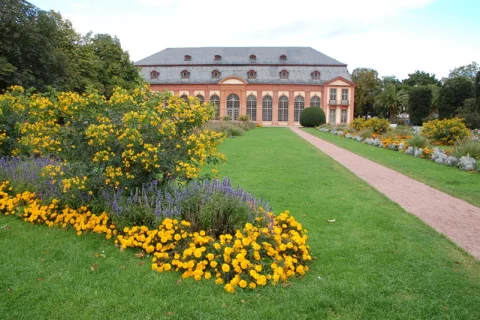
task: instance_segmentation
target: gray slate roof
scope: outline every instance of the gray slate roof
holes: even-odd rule
[[[351,77],[346,67],[342,66],[334,67],[289,66],[195,66],[191,67],[179,66],[174,66],[170,67],[164,66],[158,67],[142,67],[141,74],[145,80],[152,84],[216,84],[222,79],[229,77],[239,77],[251,84],[299,84],[320,85],[339,76],[351,81]],[[289,79],[280,79],[279,72],[286,69],[289,73]],[[257,72],[256,79],[248,79],[247,72],[253,69]],[[181,72],[184,70],[190,71],[190,79],[181,79]],[[220,79],[212,79],[212,70],[217,70],[221,72]],[[150,72],[154,70],[160,73],[158,79],[150,79]],[[312,79],[311,74],[315,70],[320,72],[320,79]]]
[[[346,65],[310,47],[201,47],[199,48],[168,48],[134,63],[139,66],[152,65],[185,65],[208,64],[216,65],[233,64],[264,64],[287,65],[291,64],[308,65]],[[287,55],[287,61],[280,61],[280,55]],[[185,54],[191,56],[191,61],[184,61]],[[222,57],[221,61],[215,61],[215,55],[219,55]],[[256,55],[256,61],[250,61],[250,55]]]
[[[135,63],[136,65],[141,67],[141,74],[145,80],[152,84],[216,84],[222,79],[229,77],[239,77],[252,84],[299,84],[320,85],[339,76],[352,81],[346,65],[309,47],[204,47],[202,48],[168,48]],[[289,79],[280,79],[279,72],[286,69],[289,73]],[[257,72],[256,79],[248,79],[247,74],[251,69]],[[190,71],[189,79],[182,79],[180,73],[184,70]],[[150,73],[154,70],[160,73],[158,79],[151,79]],[[312,79],[311,75],[313,71],[320,71],[320,79]],[[211,78],[214,70],[221,72],[220,79]],[[191,56],[191,61],[184,61],[185,54]],[[287,55],[287,61],[280,61],[281,55]],[[215,54],[222,57],[221,61],[215,61]],[[252,54],[256,56],[256,61],[249,60]]]

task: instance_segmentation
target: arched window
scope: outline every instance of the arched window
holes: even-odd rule
[[[319,71],[315,71],[311,73],[312,79],[315,80],[319,80],[320,78],[320,73]]]
[[[184,61],[191,61],[191,56],[189,55],[185,55],[184,57]]]
[[[199,94],[199,95],[196,96],[196,97],[199,101],[200,104],[203,104],[204,102],[204,97],[203,96]]]
[[[237,120],[239,115],[240,103],[239,97],[235,94],[230,94],[227,98],[227,115],[231,117],[232,120]]]
[[[320,107],[321,102],[320,97],[319,97],[315,95],[316,96],[311,97],[310,103],[310,107]]]
[[[256,71],[252,70],[251,70],[247,72],[247,78],[250,79],[256,79]]]
[[[181,78],[184,79],[189,79],[190,75],[190,72],[186,70],[183,70],[181,73]]]
[[[263,97],[262,106],[262,121],[272,121],[272,97],[268,95],[267,95]]]
[[[285,55],[281,55],[280,58],[281,61],[286,61],[287,60],[287,56]]]
[[[288,106],[289,100],[288,102],[288,97],[284,95],[282,95],[279,100],[278,105],[278,121],[282,121],[284,122],[288,121]]]
[[[252,121],[256,121],[257,104],[257,100],[255,96],[253,95],[249,95],[247,99],[247,114],[250,118]]]
[[[222,59],[223,58],[219,55],[215,55],[214,60],[217,61],[221,61]]]
[[[252,54],[252,56],[251,54],[249,58],[250,60],[251,61],[256,61],[256,56]]]
[[[153,70],[153,72],[152,70],[150,74],[151,78],[152,79],[158,79],[159,75],[159,74],[160,73],[155,70]]]
[[[298,96],[296,97],[294,103],[294,122],[299,122],[301,112],[304,110],[305,106],[305,101],[303,97],[304,96]]]
[[[288,79],[289,75],[289,72],[285,70],[281,70],[283,71],[280,71],[279,76],[280,74],[280,79]]]
[[[214,108],[214,120],[219,120],[220,110],[220,98],[216,95],[212,95],[210,99],[210,102],[213,104]]]
[[[213,70],[215,71],[212,71],[212,77],[213,79],[217,79],[220,78],[221,74],[221,72],[217,70]]]
[[[180,97],[184,102],[188,102],[188,96],[184,94],[181,96]]]

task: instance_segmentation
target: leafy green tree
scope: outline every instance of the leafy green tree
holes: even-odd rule
[[[454,69],[450,72],[449,76],[450,80],[451,78],[464,77],[471,80],[472,82],[476,75],[480,70],[480,66],[477,62],[473,62],[467,65],[458,67]]]
[[[83,92],[90,86],[109,96],[113,93],[113,87],[120,86],[129,89],[141,83],[142,79],[137,69],[130,60],[128,53],[122,50],[119,40],[115,37],[100,34],[92,36],[90,33],[83,37],[74,30],[71,22],[62,18],[61,14],[53,11],[46,12],[41,10],[24,0],[1,0],[0,8],[0,92],[9,86],[17,84],[27,88],[34,87],[40,91],[45,91],[51,88],[61,90]]]
[[[130,60],[128,52],[122,50],[120,41],[117,37],[113,37],[107,34],[97,34],[93,36],[89,33],[83,38],[86,48],[92,52],[94,57],[93,67],[96,72],[96,84],[97,88],[108,97],[113,93],[113,87],[120,86],[129,90],[142,83],[142,79],[136,66]]]
[[[430,112],[432,103],[432,92],[430,88],[426,86],[419,86],[412,88],[409,94],[408,106],[408,110],[410,121],[415,125],[422,125],[422,119],[428,116]]]
[[[360,115],[371,113],[374,111],[375,96],[380,92],[381,86],[381,81],[378,76],[378,72],[374,69],[362,68],[356,68],[352,73],[352,81],[356,84],[355,93],[355,112]]]
[[[395,116],[399,113],[405,110],[408,102],[408,93],[404,90],[400,90],[396,84],[388,79],[386,85],[383,87],[381,92],[376,96],[375,101],[375,107],[377,111],[381,114],[386,115],[388,114],[391,122],[396,122],[397,117]]]
[[[430,75],[429,73],[422,71],[418,70],[411,74],[408,74],[408,78],[402,81],[404,82],[402,83],[410,87],[421,86],[436,85],[440,85],[440,81],[436,78],[434,74]]]
[[[463,106],[459,108],[456,110],[457,116],[464,119],[465,124],[468,128],[473,129],[480,129],[480,116],[479,112],[477,112],[475,99],[471,98],[465,100]]]
[[[449,118],[453,116],[455,112],[459,107],[463,106],[466,99],[473,98],[473,82],[467,78],[462,76],[451,78],[447,79],[440,90],[439,95],[438,107],[439,115],[439,119]]]
[[[475,86],[474,91],[475,89],[475,95],[476,109],[479,114],[480,114],[480,71],[478,71],[476,75],[475,82]]]

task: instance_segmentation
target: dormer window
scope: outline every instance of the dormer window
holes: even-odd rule
[[[181,78],[184,79],[189,79],[190,75],[190,72],[186,70],[183,70],[181,73]]]
[[[184,57],[184,61],[191,61],[191,56],[189,55],[185,55]]]
[[[315,71],[311,73],[312,78],[313,80],[317,80],[320,79],[320,73],[319,71]]]
[[[256,61],[256,56],[252,54],[252,56],[251,54],[249,58],[250,60],[251,61]]]
[[[223,58],[219,55],[215,55],[214,60],[217,61],[221,61],[222,59]]]
[[[151,79],[158,79],[159,75],[159,72],[155,71],[157,70],[152,70],[154,71],[151,71],[150,75]]]
[[[287,56],[285,55],[281,55],[280,57],[280,61],[286,61],[287,60]]]
[[[217,70],[213,70],[215,71],[212,71],[212,77],[213,79],[217,79],[220,78],[221,74],[221,72]]]
[[[247,72],[247,78],[250,79],[256,79],[256,71],[252,70],[251,70]]]
[[[288,79],[289,75],[289,72],[285,70],[283,70],[278,74],[280,75],[280,79]]]

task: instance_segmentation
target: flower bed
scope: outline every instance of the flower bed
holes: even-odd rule
[[[309,270],[305,263],[310,260],[306,231],[287,211],[276,216],[269,210],[268,203],[238,188],[232,187],[229,180],[212,180],[210,176],[216,176],[215,168],[201,176],[202,167],[206,164],[216,165],[226,159],[216,148],[226,135],[204,127],[213,116],[213,107],[192,97],[186,101],[166,93],[153,92],[146,88],[138,88],[130,92],[117,87],[109,101],[94,91],[83,94],[64,92],[40,95],[27,93],[20,87],[13,87],[0,98],[0,211],[7,215],[16,215],[28,222],[75,229],[78,235],[88,232],[103,234],[123,250],[130,248],[140,249],[152,256],[152,270],[161,271],[177,270],[186,278],[192,277],[197,280],[215,278],[217,283],[223,283],[227,292],[234,292],[236,288],[252,288],[280,282]],[[243,122],[242,125],[253,128],[253,123]]]
[[[420,148],[409,146],[408,145],[407,139],[376,136],[376,135],[365,139],[355,133],[337,130],[335,128],[325,127],[319,127],[318,130],[322,132],[328,133],[374,146],[376,147],[388,149],[400,152],[420,158],[423,158],[435,161],[435,163],[451,166],[457,166],[459,169],[472,172],[476,171],[480,172],[480,164],[478,160],[468,155],[458,158],[450,154],[447,150],[443,150],[437,147],[433,148],[434,149],[428,147]]]
[[[307,242],[307,231],[286,211],[275,217],[270,211],[255,219],[255,223],[248,223],[233,234],[223,234],[216,239],[203,230],[193,232],[189,221],[165,218],[157,229],[144,226],[125,227],[119,231],[105,211],[99,215],[92,213],[85,205],[76,210],[67,206],[61,207],[58,200],[53,199],[50,203],[45,203],[33,193],[27,191],[20,194],[11,194],[10,182],[6,181],[0,185],[0,211],[6,215],[15,215],[30,223],[47,225],[49,227],[58,226],[64,228],[73,227],[79,235],[88,231],[105,235],[106,239],[114,238],[116,243],[121,249],[138,248],[152,255],[152,269],[159,272],[174,270],[182,273],[182,277],[198,280],[214,278],[217,284],[223,284],[226,291],[234,292],[236,288],[254,288],[280,282],[296,275],[303,275],[308,269],[305,263],[312,259]]]

